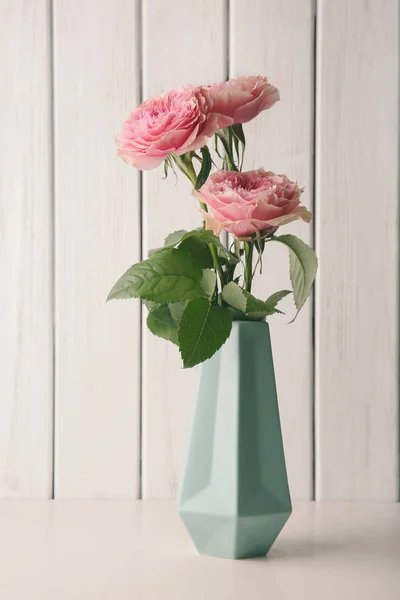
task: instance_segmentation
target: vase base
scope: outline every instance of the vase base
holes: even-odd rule
[[[190,533],[200,555],[231,559],[241,559],[261,557],[266,556],[289,517],[292,511],[288,510],[287,512],[272,514],[237,516],[228,517],[224,516],[216,516],[208,514],[196,514],[180,511],[181,519]]]

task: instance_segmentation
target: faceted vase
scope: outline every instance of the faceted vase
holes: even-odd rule
[[[292,510],[287,478],[276,391],[273,362],[268,323],[259,321],[234,321],[230,338],[215,355],[201,366],[200,380],[187,459],[179,492],[178,507],[180,515],[200,554],[228,558],[248,558],[267,554],[290,515]]]

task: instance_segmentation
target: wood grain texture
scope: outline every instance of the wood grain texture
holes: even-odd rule
[[[231,76],[258,74],[267,75],[280,91],[282,101],[244,127],[247,138],[245,169],[263,168],[279,173],[284,173],[304,187],[303,202],[311,211],[313,206],[313,51],[314,25],[313,2],[309,0],[271,0],[267,2],[231,0]],[[313,492],[312,458],[313,349],[312,344],[312,301],[309,300],[294,324],[287,325],[295,311],[292,299],[288,297],[281,304],[286,316],[270,318],[271,335],[290,489],[293,499],[311,499]],[[280,244],[270,244],[263,257],[263,274],[257,276],[253,292],[261,299],[280,289],[290,289],[288,253]],[[283,227],[281,232],[297,234],[307,243],[312,244],[312,226],[300,223]]]
[[[3,288],[0,298],[0,498],[47,498],[51,496],[52,479],[52,330],[51,177],[50,173],[51,153],[50,35],[48,5],[45,0],[32,1],[28,3],[18,0],[12,3],[2,3],[0,7],[0,114],[1,128],[0,151],[0,266]]]
[[[116,158],[114,136],[129,111],[139,101],[138,36],[138,1],[100,0],[96,3],[56,0],[54,6],[55,97],[56,267],[56,459],[55,485],[56,497],[135,498],[138,493],[139,464],[140,330],[140,307],[138,302],[105,303],[108,291],[119,276],[133,263],[140,259],[140,202],[138,173]]]
[[[224,2],[209,0],[190,4],[185,0],[171,0],[165,3],[154,0],[143,0],[143,90],[145,99],[179,85],[194,83],[209,83],[225,79],[226,51]],[[197,373],[195,369],[182,370],[178,349],[165,341],[155,337],[144,327],[143,372],[143,489],[144,497],[169,497],[174,495],[185,452],[191,407],[196,393]],[[143,237],[144,256],[149,248],[161,246],[167,234],[178,229],[192,229],[201,223],[196,201],[191,195],[191,184],[180,174],[177,186],[173,174],[165,182],[161,168],[155,171],[144,173],[144,191],[143,212],[144,216]]]
[[[316,401],[317,499],[394,500],[398,498],[398,253],[398,141],[399,15],[398,2],[374,1],[340,2],[318,2],[317,135],[317,246],[321,265],[317,291],[317,388]]]

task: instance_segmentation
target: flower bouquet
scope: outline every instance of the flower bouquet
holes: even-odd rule
[[[152,333],[178,345],[185,369],[204,362],[188,458],[180,492],[180,513],[199,551],[217,556],[242,557],[266,554],[291,512],[275,387],[275,382],[267,317],[281,313],[278,306],[281,299],[292,293],[298,314],[311,291],[317,269],[317,261],[314,250],[294,235],[277,233],[281,227],[297,219],[310,222],[311,214],[301,203],[302,188],[283,174],[275,174],[262,168],[242,172],[246,143],[243,125],[279,101],[279,92],[264,76],[239,77],[217,85],[181,87],[145,102],[130,114],[116,138],[119,156],[128,164],[142,170],[154,169],[163,163],[165,177],[171,171],[181,171],[191,182],[202,220],[197,230],[176,230],[165,239],[164,246],[150,251],[148,258],[130,267],[111,289],[108,299],[140,298],[148,308],[147,325]],[[288,248],[292,290],[279,290],[266,299],[252,295],[252,283],[270,243],[280,243]]]

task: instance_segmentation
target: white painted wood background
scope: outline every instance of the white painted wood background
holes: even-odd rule
[[[246,127],[248,142],[246,165],[285,172],[305,186],[304,203],[315,211],[314,225],[296,224],[291,230],[316,246],[321,261],[315,296],[293,326],[283,317],[272,324],[273,346],[290,483],[293,499],[398,500],[399,488],[398,316],[399,0],[201,0],[86,0],[18,0],[0,3],[1,140],[0,145],[0,254],[3,291],[0,297],[0,498],[98,498],[173,497],[182,466],[196,384],[197,371],[182,371],[176,349],[145,331],[138,301],[105,304],[106,293],[117,277],[174,229],[194,227],[200,220],[187,182],[164,181],[161,169],[141,175],[116,159],[113,138],[123,119],[140,100],[184,83],[207,83],[242,74],[267,74],[281,90],[282,101]],[[256,285],[263,296],[287,284],[288,257],[277,249],[266,256],[264,276]]]

